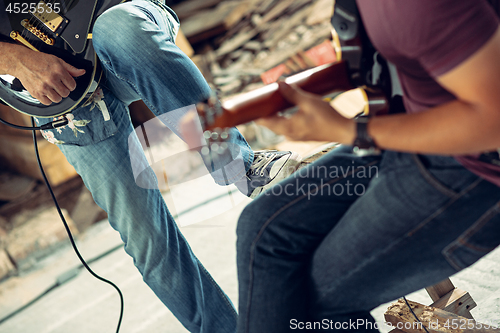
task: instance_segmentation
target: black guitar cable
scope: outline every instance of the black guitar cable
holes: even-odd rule
[[[68,120],[65,118],[51,122],[47,124],[37,127],[39,126],[34,126],[34,122],[32,120],[32,126],[34,127],[30,127],[22,126],[10,123],[0,118],[0,123],[1,123],[10,127],[21,130],[29,130],[33,131],[40,130],[47,130],[54,129],[60,127],[66,126],[68,124]]]
[[[410,311],[416,319],[421,325],[425,331],[426,333],[430,333],[429,332],[425,326],[418,317],[413,310],[410,305],[406,298],[407,297],[403,297],[404,300],[406,304]]]
[[[35,122],[33,116],[31,119],[32,127],[21,126],[10,123],[0,118],[0,122],[11,127],[22,130],[31,130],[33,138],[35,152],[38,165],[45,183],[50,193],[60,217],[66,230],[68,237],[75,252],[82,264],[92,276],[99,280],[112,286],[118,292],[120,299],[120,313],[116,331],[116,333],[119,333],[124,311],[124,299],[121,290],[112,282],[96,274],[88,265],[80,253],[77,247],[70,229],[65,219],[51,186],[45,173],[41,162],[36,135],[36,130],[45,130],[52,129],[64,126],[68,123],[68,119],[57,120],[42,126],[35,126]]]
[[[59,205],[44,171],[39,154],[37,141],[36,134],[36,130],[32,130],[33,139],[35,151],[36,156],[38,164],[46,185],[50,193],[60,217],[63,223],[74,251],[84,267],[86,268],[89,273],[97,279],[114,287],[118,293],[120,297],[120,303],[121,307],[120,314],[117,326],[116,333],[119,333],[120,328],[123,316],[124,308],[124,301],[122,293],[118,286],[117,286],[112,282],[102,277],[97,274],[89,267],[77,248],[75,241]],[[34,118],[31,116],[31,120],[33,128],[36,128]],[[57,127],[63,126],[62,124]]]

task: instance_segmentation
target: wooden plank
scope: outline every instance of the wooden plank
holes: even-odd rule
[[[209,62],[207,60],[207,56],[203,55],[198,54],[198,55],[193,56],[192,60],[201,72],[203,75],[206,81],[213,84],[214,80],[210,66]]]
[[[24,223],[40,210],[54,205],[52,198],[45,184],[39,183],[34,189],[24,196],[14,201],[9,202],[0,206],[0,216],[5,217],[5,223],[0,223],[0,226],[4,227],[8,230]],[[74,208],[80,191],[83,186],[83,182],[80,177],[75,177],[53,188],[53,191],[61,207],[67,209],[70,213]],[[3,220],[0,217],[0,222]]]
[[[282,0],[263,0],[258,9],[258,13],[263,14],[268,13],[271,8],[278,2]]]
[[[311,13],[305,22],[308,26],[317,24],[321,23],[325,21],[330,21],[333,14],[334,4],[334,0],[318,0],[314,5]]]
[[[275,19],[275,18],[279,17],[285,13],[287,9],[293,5],[293,1],[280,1],[270,10],[262,17],[262,21],[261,23],[263,24]]]
[[[30,192],[35,186],[36,182],[33,178],[21,176],[15,174],[9,173],[0,173],[0,201],[11,201],[20,198]]]
[[[272,32],[268,31],[264,37],[266,46],[271,48],[275,45],[282,39],[293,31],[293,28],[299,25],[304,21],[305,21],[312,11],[313,7],[314,6],[310,6],[310,5],[296,12],[294,15],[287,19],[279,26],[279,30]]]
[[[180,22],[182,29],[189,42],[193,44],[218,35],[223,33],[230,29],[235,24],[240,21],[250,5],[250,1],[223,1],[215,9],[203,11]]]
[[[1,280],[8,277],[12,275],[16,272],[16,269],[14,265],[10,259],[6,251],[4,250],[0,250],[0,280]]]
[[[192,0],[190,1],[185,1],[177,5],[171,7],[180,19],[181,20],[193,15],[200,11],[213,7],[219,4],[223,0]],[[168,6],[168,0],[167,3]]]
[[[37,163],[32,138],[28,137],[5,134],[0,134],[0,156],[8,167],[12,170],[20,174],[29,176],[36,179],[43,180],[42,176]],[[45,172],[52,185],[58,185],[78,175],[72,166],[71,166],[57,146],[49,143],[43,139],[38,140],[39,152]]]
[[[413,311],[420,321],[427,329],[429,333],[440,333],[444,332],[455,333],[495,333],[500,332],[499,328],[491,328],[472,319],[467,318],[436,308],[423,305],[412,301],[408,301]],[[421,326],[404,301],[401,299],[389,306],[385,314],[385,320],[394,326],[408,333],[425,333],[425,329]]]
[[[253,38],[259,33],[260,29],[259,28],[255,28],[250,31],[246,33],[242,33],[235,36],[234,38],[227,40],[215,51],[217,56],[221,57],[233,51],[242,46]]]
[[[4,240],[6,236],[6,230],[9,229],[10,225],[7,219],[1,214],[0,215],[0,246],[4,247],[3,246]]]
[[[290,57],[304,50],[306,50],[323,42],[326,38],[330,38],[331,34],[331,28],[324,25],[318,25],[313,28],[311,34],[314,38],[306,40],[301,40],[298,44],[291,46],[287,49],[281,52],[273,52],[267,57],[260,59],[254,60],[254,67],[263,69],[264,71],[273,68],[287,60]]]
[[[100,216],[103,216],[105,213],[94,201],[92,196],[90,192],[86,187],[82,187],[79,197],[74,209],[71,213],[71,217],[78,231],[83,232],[97,221]]]
[[[195,53],[191,45],[185,36],[182,30],[183,29],[179,29],[178,35],[177,35],[175,43],[181,50],[183,52],[189,57],[192,57]]]
[[[6,121],[17,125],[31,127],[31,117],[27,115],[23,114],[16,110],[6,105],[0,104],[0,118]],[[9,133],[17,135],[27,136],[31,137],[31,131],[26,131],[13,128],[3,124],[0,124],[0,133]]]
[[[65,228],[55,207],[46,210],[35,216],[24,224],[14,229],[8,234],[6,250],[19,269],[24,269],[29,267],[35,263],[38,259],[59,242],[63,241],[67,241],[67,233]],[[78,234],[78,230],[73,223],[66,210],[63,209],[63,214],[70,229],[74,236]]]
[[[434,302],[438,301],[439,299],[447,294],[454,289],[455,289],[455,287],[449,278],[446,279],[430,287],[427,287],[426,290],[433,301]]]
[[[212,11],[207,11],[198,14],[180,23],[186,37],[191,44],[195,44],[199,42],[213,37],[221,34],[225,32],[226,30],[220,17],[221,16],[215,16]]]
[[[438,308],[470,319],[474,319],[469,311],[477,306],[477,305],[472,298],[468,292],[456,288],[451,291],[429,306]]]
[[[250,0],[250,2],[249,6],[247,10],[247,14],[252,14],[257,12],[260,11],[263,6],[268,5],[266,4],[270,1],[268,0]]]
[[[130,104],[129,107],[130,114],[134,127],[135,128],[141,125],[154,118],[155,118],[155,116],[150,110],[146,104],[141,100],[139,100]]]
[[[236,2],[239,4],[230,12],[230,14],[224,19],[224,23],[227,29],[231,28],[239,22],[240,22],[242,18],[246,15],[248,10],[252,4],[254,0],[250,0],[242,1],[240,0]]]

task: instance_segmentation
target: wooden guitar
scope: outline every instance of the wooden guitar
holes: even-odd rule
[[[31,96],[18,79],[9,75],[0,75],[0,98],[4,103],[21,112],[32,116],[43,117],[54,117],[68,112],[84,104],[97,87],[102,74],[99,66],[99,62],[92,46],[92,27],[97,17],[107,9],[124,1],[122,0],[103,0],[99,1],[83,0],[62,0],[18,1],[0,0],[0,34],[33,50],[55,55],[75,67],[87,71],[84,75],[75,79],[77,83],[76,89],[60,102],[46,106]]]
[[[195,115],[187,115],[181,122],[180,126],[183,137],[191,148],[199,147],[210,143],[224,141],[227,135],[225,129],[279,113],[293,110],[293,105],[286,101],[278,90],[278,84],[274,83],[252,91],[236,96],[221,103],[217,102],[216,98],[212,98],[205,102],[197,105],[198,116],[201,123],[201,130]],[[355,77],[356,73],[350,70],[346,61],[342,60],[337,62],[313,68],[287,78],[286,83],[295,85],[308,92],[328,98],[342,92],[357,88]],[[367,114],[387,113],[389,106],[385,94],[378,90],[362,87],[362,92],[365,99],[365,107],[362,113]]]

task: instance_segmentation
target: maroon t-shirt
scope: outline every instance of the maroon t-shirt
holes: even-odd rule
[[[453,69],[481,48],[493,36],[499,25],[498,17],[486,0],[357,0],[359,10],[364,24],[371,41],[380,53],[397,67],[404,95],[403,99],[408,113],[415,113],[454,100],[455,96],[442,87],[435,78]],[[500,186],[500,167],[477,160],[477,156],[460,156],[456,159],[470,170]]]

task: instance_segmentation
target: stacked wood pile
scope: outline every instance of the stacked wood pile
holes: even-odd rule
[[[333,11],[334,0],[189,0],[173,7],[180,19],[182,30],[198,54],[192,58],[201,69],[208,81],[217,87],[223,97],[233,94],[254,89],[263,84],[262,79],[263,74],[279,65],[287,66],[283,74],[291,74],[315,66],[314,62],[304,56],[304,52],[332,37],[330,21]]]

